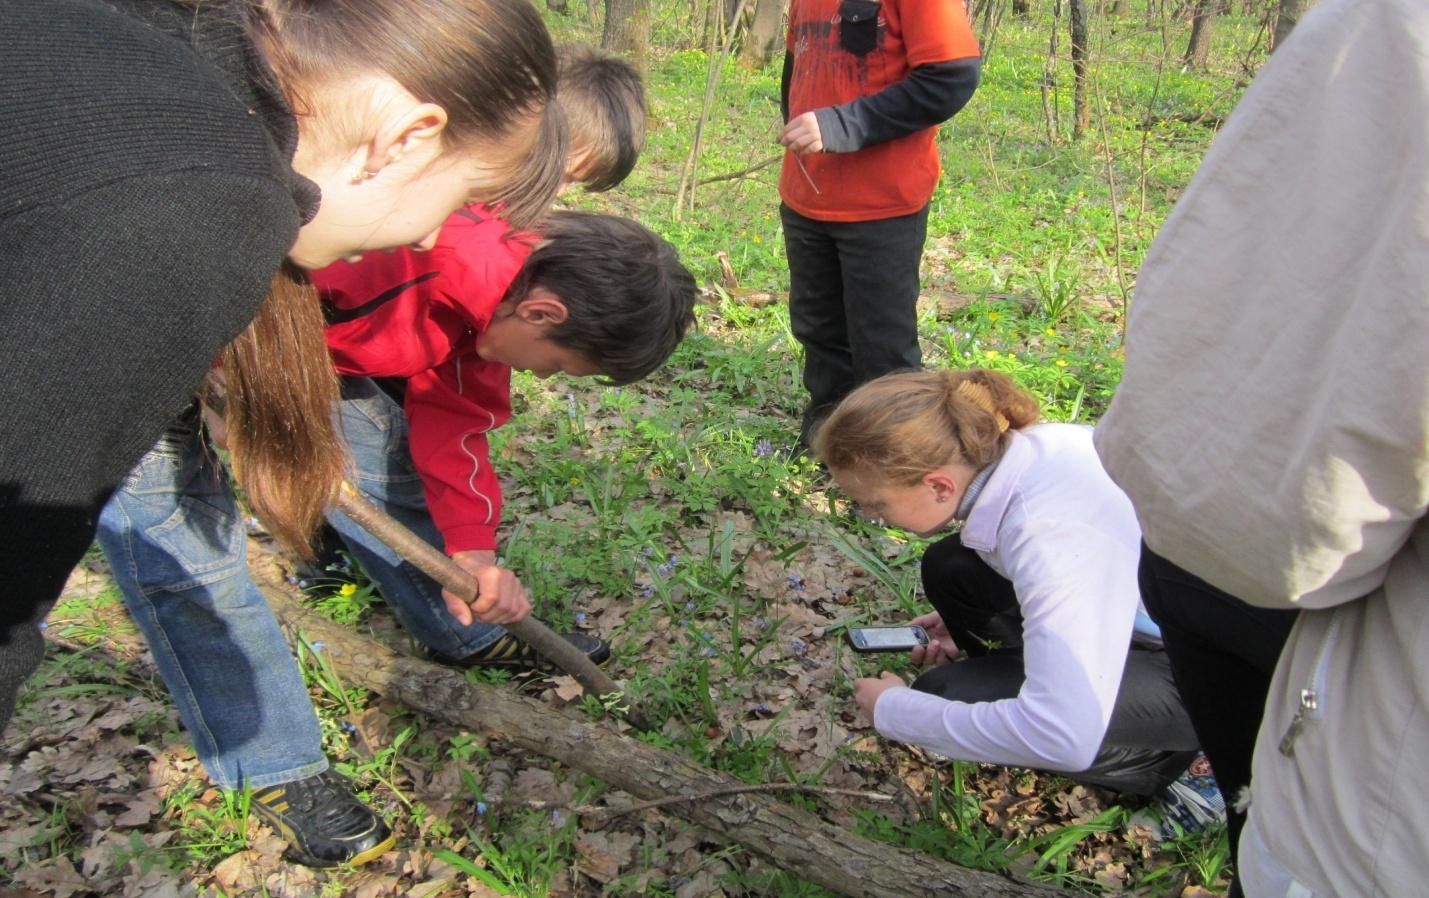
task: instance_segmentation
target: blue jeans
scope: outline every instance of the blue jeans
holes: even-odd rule
[[[274,616],[249,574],[246,561],[246,527],[223,471],[201,445],[197,416],[191,413],[175,423],[145,457],[101,513],[98,537],[129,611],[145,637],[199,755],[213,780],[223,788],[261,787],[308,777],[327,768],[319,727],[299,669]],[[350,383],[339,413],[355,466],[354,484],[376,504],[439,546],[407,448],[405,419],[399,407],[368,381]],[[345,516],[333,512],[331,520],[405,627],[432,650],[458,658],[493,643],[504,631],[490,624],[459,625],[446,611],[439,586],[402,561]]]

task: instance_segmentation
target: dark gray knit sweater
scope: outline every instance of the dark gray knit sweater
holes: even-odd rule
[[[300,226],[316,210],[317,187],[291,173],[296,124],[270,73],[244,34],[241,8],[214,0],[178,5],[162,0],[0,0],[0,332],[0,645],[0,694],[21,629],[8,626],[49,605],[92,538],[96,515],[114,487],[188,401],[216,355],[249,322]]]

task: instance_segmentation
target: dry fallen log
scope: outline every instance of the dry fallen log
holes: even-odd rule
[[[924,898],[931,896],[976,896],[980,898],[1050,898],[1062,892],[964,868],[910,850],[869,840],[765,794],[734,791],[744,783],[671,752],[650,746],[613,729],[499,687],[468,683],[463,673],[401,655],[345,626],[331,623],[298,603],[285,591],[270,585],[264,590],[282,622],[309,640],[322,639],[326,657],[343,680],[395,699],[413,709],[566,764],[643,800],[685,795],[697,800],[667,806],[667,811],[706,829],[716,838],[737,843],[771,863],[802,878],[852,898]]]

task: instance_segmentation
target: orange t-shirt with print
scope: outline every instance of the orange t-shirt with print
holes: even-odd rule
[[[876,93],[904,79],[917,66],[980,56],[980,50],[961,0],[883,0],[877,13],[876,43],[864,56],[845,49],[840,40],[841,0],[791,0],[787,47],[793,58],[788,101],[790,118],[821,107],[834,106]],[[915,213],[929,202],[940,173],[935,126],[851,153],[813,153],[799,156],[787,150],[780,176],[780,195],[789,208],[811,219],[833,221],[875,220]]]

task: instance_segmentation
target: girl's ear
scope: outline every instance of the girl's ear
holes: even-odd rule
[[[938,502],[945,502],[950,501],[959,494],[960,486],[957,481],[947,469],[941,468],[923,475],[922,483],[932,490]]]
[[[446,127],[448,119],[445,108],[432,103],[418,101],[398,86],[399,97],[391,103],[378,105],[385,110],[378,128],[367,148],[367,158],[364,170],[374,175],[384,167],[394,163],[407,156],[425,155],[428,160],[433,159],[440,149],[440,137]]]

